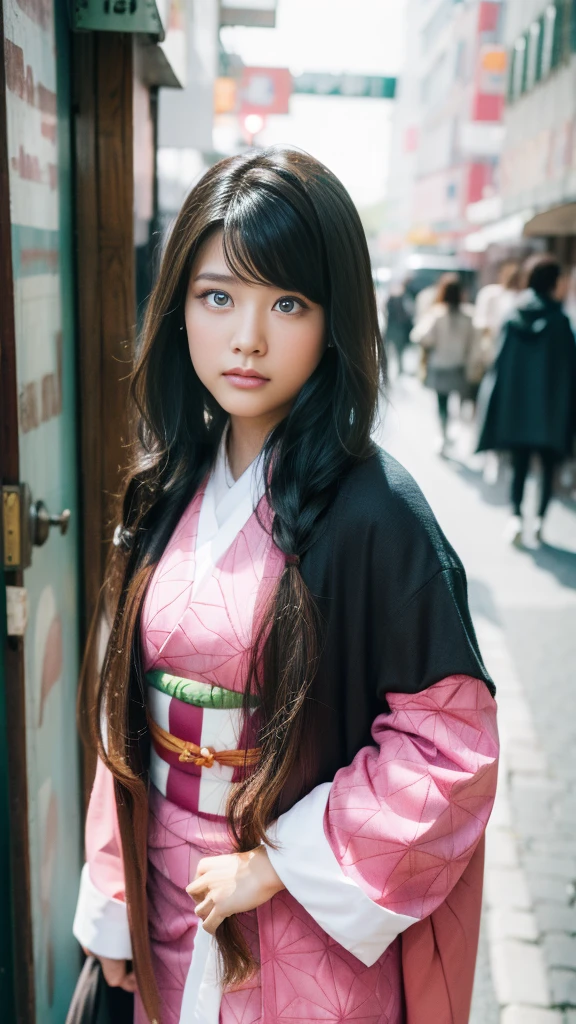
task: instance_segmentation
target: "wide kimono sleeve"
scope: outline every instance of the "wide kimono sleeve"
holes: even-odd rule
[[[494,801],[498,747],[494,701],[484,681],[465,676],[451,676],[416,694],[387,693],[390,712],[377,716],[372,729],[373,744],[361,749],[350,765],[338,771],[332,783],[321,784],[279,818],[272,836],[278,847],[269,850],[270,860],[288,890],[330,936],[369,966],[374,963],[400,933],[434,912],[446,899],[469,864],[482,837]]]
[[[86,861],[82,872],[79,895],[73,927],[74,934],[83,947],[96,955],[117,959],[131,959],[132,952],[125,896],[124,874],[115,799],[113,776],[99,758],[87,815],[85,839]]]

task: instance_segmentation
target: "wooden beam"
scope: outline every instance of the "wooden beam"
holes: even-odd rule
[[[102,524],[102,539],[109,544],[117,518],[117,497],[130,455],[130,430],[128,419],[129,377],[133,367],[136,314],[134,230],[133,90],[134,86],[134,42],[132,36],[111,36],[102,34],[98,51],[99,107],[98,140],[100,277],[101,283],[101,323],[103,382],[102,428],[104,437],[103,456],[104,518]]]
[[[84,595],[84,636],[94,611],[103,578],[106,555],[116,518],[117,495],[129,455],[129,428],[127,418],[128,379],[133,363],[135,310],[133,215],[133,37],[103,33],[74,35],[74,116],[76,171],[76,237],[78,280],[79,373]]]

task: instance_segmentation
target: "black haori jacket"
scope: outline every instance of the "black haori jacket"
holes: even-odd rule
[[[481,658],[468,606],[466,577],[462,564],[440,528],[424,496],[408,472],[389,455],[377,449],[344,478],[313,545],[301,559],[301,573],[319,607],[325,630],[319,667],[307,698],[313,744],[292,783],[285,788],[282,811],[319,783],[333,780],[337,771],[350,763],[361,748],[373,743],[370,730],[375,717],[389,710],[386,693],[416,694],[451,676],[469,676],[483,681],[492,696],[496,690]],[[402,934],[402,962],[407,1024],[464,1024],[468,1021],[480,920],[483,861],[483,840],[443,906]]]
[[[319,607],[324,625],[324,643],[319,669],[309,694],[322,726],[313,733],[320,736],[314,782],[327,781],[369,741],[373,719],[387,707],[385,693],[419,693],[447,676],[462,674],[483,680],[493,696],[495,687],[483,663],[468,607],[466,575],[460,559],[445,537],[426,499],[410,474],[388,454],[380,449],[348,474],[326,516],[319,537],[302,559],[301,572]]]

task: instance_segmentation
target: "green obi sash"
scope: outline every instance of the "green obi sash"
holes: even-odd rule
[[[175,676],[162,670],[154,670],[146,674],[146,679],[149,685],[173,698],[198,707],[224,710],[241,708],[243,704],[243,694],[200,681]],[[250,707],[257,707],[259,703],[258,696],[250,696]]]

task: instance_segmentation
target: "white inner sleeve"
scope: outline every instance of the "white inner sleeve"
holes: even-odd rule
[[[73,934],[81,945],[96,955],[120,960],[133,958],[126,904],[122,901],[105,895],[93,883],[90,877],[89,865],[85,864],[82,871],[79,894],[73,926]]]
[[[220,1015],[221,995],[221,988],[218,978],[218,957],[215,939],[199,925],[195,936],[192,958],[185,984],[180,1015],[180,1024],[218,1024]]]
[[[267,848],[270,861],[286,888],[314,919],[325,932],[367,966],[373,965],[399,934],[415,923],[419,919],[395,913],[376,904],[355,881],[345,875],[326,837],[324,830],[324,816],[331,787],[329,782],[317,787],[280,817],[269,829],[270,838],[279,844],[278,849]]]

